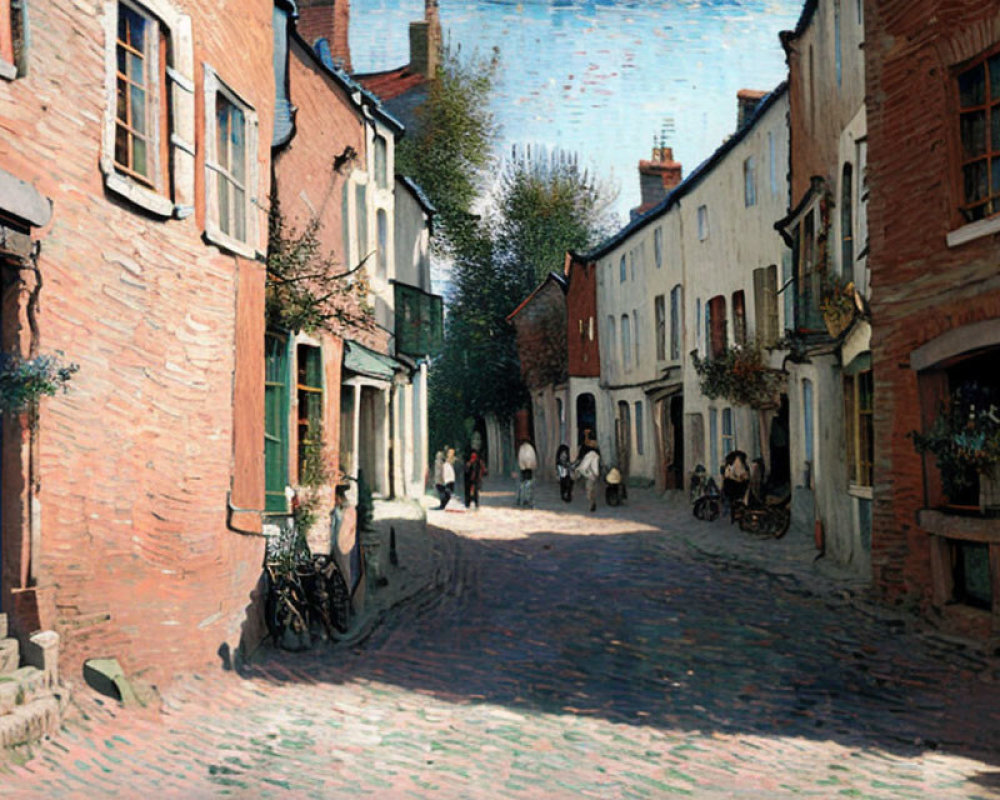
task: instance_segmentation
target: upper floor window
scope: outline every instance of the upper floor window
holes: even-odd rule
[[[637,367],[640,365],[640,342],[641,338],[638,314],[638,310],[633,310],[632,315],[632,327],[635,333],[635,363]]]
[[[634,282],[636,279],[636,249],[633,248],[630,252],[629,255],[630,279]]]
[[[853,277],[854,247],[853,240],[853,165],[847,161],[843,166],[842,173],[841,190],[841,272],[844,278],[848,280]]]
[[[753,273],[754,291],[755,325],[755,335],[758,343],[765,347],[773,346],[777,342],[779,321],[778,316],[777,289],[777,268],[775,264],[765,268],[755,269]]]
[[[970,222],[1000,213],[1000,52],[988,58],[981,58],[975,64],[958,75],[962,169],[962,200],[960,209],[966,221]]]
[[[106,104],[103,125],[100,163],[107,188],[158,216],[185,216],[194,210],[194,115],[193,55],[189,18],[178,13],[169,0],[148,0],[143,4],[122,1],[106,3],[104,16],[105,36]]]
[[[697,217],[698,237],[700,241],[704,241],[709,236],[709,229],[708,210],[706,205],[702,205],[697,208]]]
[[[718,295],[707,302],[706,309],[706,331],[709,347],[709,355],[714,358],[720,356],[727,348],[726,317],[726,299],[724,295]]]
[[[26,74],[27,64],[26,42],[27,18],[27,6],[25,0],[0,0],[0,78],[11,79]]]
[[[622,361],[623,365],[626,370],[630,369],[631,349],[631,332],[630,319],[627,314],[623,314],[620,321],[621,327],[621,347]]]
[[[366,184],[360,183],[355,185],[355,222],[357,245],[357,254],[358,264],[364,263],[370,255],[368,239],[367,190]]]
[[[386,279],[388,275],[388,225],[387,214],[384,209],[377,210],[377,273],[380,278]]]
[[[626,261],[626,255],[624,254],[620,258],[619,273],[620,282],[624,282],[626,279],[627,266]]]
[[[682,333],[681,312],[683,305],[683,289],[682,285],[678,284],[673,287],[671,294],[670,341],[670,359],[675,360],[680,359]]]
[[[735,344],[740,345],[744,345],[747,340],[747,331],[745,309],[745,294],[742,289],[732,294],[733,331]]]
[[[744,162],[743,167],[744,175],[745,207],[750,207],[756,205],[757,199],[757,190],[756,163],[754,157],[750,156]]]
[[[616,325],[614,316],[610,315],[607,318],[607,353],[610,361],[614,359],[617,346]]]
[[[770,191],[772,196],[778,194],[776,151],[774,136],[773,132],[769,131],[767,135],[768,147],[768,163]]]
[[[374,170],[376,185],[380,188],[386,188],[388,184],[387,149],[387,142],[384,136],[376,135],[374,138]]]
[[[206,65],[205,70],[205,88],[206,106],[212,113],[206,113],[206,150],[205,163],[206,185],[206,233],[211,241],[241,255],[254,256],[257,243],[256,228],[257,146],[257,114]]]
[[[656,228],[654,232],[654,253],[655,265],[658,269],[662,267],[662,228]]]
[[[666,356],[666,322],[665,299],[665,295],[657,295],[654,299],[654,313],[656,332],[656,356],[657,360],[665,360]]]

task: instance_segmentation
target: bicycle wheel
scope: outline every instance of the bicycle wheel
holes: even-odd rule
[[[749,509],[744,511],[743,515],[739,518],[739,525],[741,530],[748,533],[757,534],[761,533],[762,512],[755,509]]]
[[[786,534],[790,527],[791,516],[789,507],[771,509],[771,513],[774,521],[771,533],[775,539],[780,539]]]

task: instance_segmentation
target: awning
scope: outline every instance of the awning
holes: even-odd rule
[[[391,381],[397,371],[408,371],[406,365],[386,354],[380,353],[353,341],[346,341],[344,348],[343,369],[353,373],[387,381]]]

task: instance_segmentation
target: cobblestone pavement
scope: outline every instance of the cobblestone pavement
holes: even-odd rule
[[[478,513],[427,512],[433,564],[422,562],[400,544],[401,567],[428,570],[429,584],[391,611],[366,639],[349,647],[322,646],[304,654],[263,652],[243,675],[221,671],[186,679],[166,696],[159,714],[127,712],[80,691],[75,715],[59,738],[41,746],[29,762],[0,773],[0,797],[129,797],[626,798],[992,798],[1000,795],[1000,688],[995,660],[866,604],[858,586],[819,568],[804,535],[757,541],[723,521],[705,524],[647,492],[632,490],[627,506],[586,514],[582,495],[566,507],[552,487],[540,486],[536,510],[512,509],[513,485],[502,482],[488,491]]]

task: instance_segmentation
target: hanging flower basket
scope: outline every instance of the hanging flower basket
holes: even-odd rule
[[[855,287],[852,281],[845,284],[832,283],[827,286],[820,304],[820,308],[827,330],[831,337],[835,338],[848,328],[857,312],[858,308],[855,296]]]

